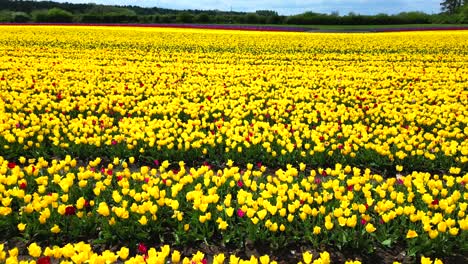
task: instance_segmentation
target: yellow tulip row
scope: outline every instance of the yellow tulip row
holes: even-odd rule
[[[34,242],[28,246],[28,255],[33,260],[25,260],[25,256],[19,256],[19,248],[5,250],[4,244],[0,244],[0,261],[9,264],[20,264],[79,263],[89,263],[93,264],[106,263],[163,263],[204,264],[208,263],[221,264],[225,263],[234,264],[270,264],[278,263],[267,255],[257,257],[253,255],[248,259],[242,259],[234,255],[229,255],[227,258],[224,253],[220,253],[213,256],[206,255],[199,251],[191,257],[182,257],[178,250],[173,250],[167,245],[160,247],[160,250],[152,247],[148,249],[145,245],[140,245],[140,249],[145,251],[140,252],[135,256],[131,257],[129,248],[125,247],[120,248],[117,252],[106,250],[99,254],[92,251],[92,246],[83,242],[68,244],[62,247],[55,246],[42,248]],[[330,259],[330,255],[327,251],[320,253],[317,258],[311,253],[307,251],[302,254],[302,259],[297,263],[314,264],[325,264],[332,263]],[[443,262],[438,259],[432,260],[426,257],[421,257],[421,264],[442,264]],[[349,260],[345,264],[359,264],[362,262]],[[395,261],[394,264],[400,263]]]
[[[119,156],[129,153],[178,160],[205,157],[224,160],[246,157],[247,162],[261,161],[286,165],[280,160],[314,162],[322,165],[339,161],[355,165],[370,163],[400,165],[422,169],[428,166],[460,167],[466,170],[468,159],[468,130],[466,126],[468,113],[468,69],[464,65],[468,55],[462,47],[468,44],[467,32],[432,32],[373,34],[329,34],[234,32],[199,30],[77,27],[73,29],[58,27],[15,27],[1,26],[0,47],[5,55],[0,58],[1,66],[0,147],[11,156],[42,154],[72,153],[85,156],[82,146],[94,147],[86,153],[109,153]]]
[[[42,158],[35,160],[18,159],[24,164],[16,164],[0,158],[0,219],[13,216],[15,228],[24,235],[39,229],[51,235],[67,234],[70,219],[83,219],[82,225],[76,232],[91,232],[83,222],[96,223],[115,232],[123,225],[147,232],[156,226],[169,225],[175,230],[197,234],[208,235],[199,227],[206,226],[225,234],[244,228],[255,227],[255,234],[301,234],[301,240],[307,235],[323,239],[337,232],[352,232],[356,230],[385,237],[396,231],[389,227],[398,226],[397,236],[408,241],[413,239],[455,241],[457,237],[464,237],[468,228],[468,216],[466,212],[468,204],[468,173],[463,175],[434,175],[416,172],[387,179],[370,171],[338,164],[334,168],[318,169],[308,168],[304,163],[298,168],[291,166],[270,173],[264,165],[247,164],[246,169],[242,170],[230,161],[224,169],[214,170],[207,166],[188,168],[183,161],[175,166],[164,160],[158,167],[134,167],[135,158],[126,159],[114,158],[113,163],[103,164],[100,158],[91,161],[86,165],[78,165],[76,160],[68,156],[63,160],[54,160],[49,162]]]

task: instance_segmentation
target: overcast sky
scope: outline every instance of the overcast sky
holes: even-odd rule
[[[283,15],[299,14],[308,11],[323,13],[330,13],[337,10],[341,16],[350,12],[362,14],[373,14],[382,13],[393,14],[408,11],[422,11],[430,14],[440,12],[440,0],[288,0],[284,1],[274,0],[259,0],[255,1],[249,0],[150,0],[115,0],[111,1],[101,0],[82,1],[78,0],[66,0],[57,2],[82,3],[87,3],[125,5],[134,5],[146,7],[159,7],[175,9],[207,9],[211,10],[215,9],[227,11],[229,10],[238,11],[274,10]]]

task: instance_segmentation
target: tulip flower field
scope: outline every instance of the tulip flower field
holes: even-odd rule
[[[468,240],[468,31],[402,32],[362,34],[287,32],[231,31],[200,29],[77,26],[0,26],[0,263],[350,263],[381,262],[447,263],[467,259]],[[386,259],[375,259],[384,251]]]

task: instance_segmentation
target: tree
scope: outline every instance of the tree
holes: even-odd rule
[[[61,23],[72,22],[73,18],[73,14],[65,10],[58,8],[53,8],[49,10],[48,11],[48,22],[56,22]]]
[[[445,0],[440,4],[443,12],[446,12],[450,14],[455,14],[460,7],[464,4],[466,5],[468,1],[466,0]]]
[[[179,14],[178,13],[176,20],[177,22],[182,23],[193,23],[194,17],[191,13],[187,12],[183,12]]]
[[[468,3],[465,3],[463,7],[460,9],[459,20],[458,22],[461,23],[468,23]],[[464,1],[467,2],[468,2],[468,1]]]
[[[48,10],[35,10],[31,12],[31,16],[32,16],[34,22],[49,22],[48,19]]]
[[[282,16],[276,15],[278,16],[269,16],[267,19],[266,23],[269,24],[279,24],[283,23],[284,19],[284,17]]]
[[[86,13],[81,16],[81,22],[90,23],[126,23],[137,22],[138,18],[136,12],[128,8],[114,6],[98,5],[94,4]]]
[[[27,13],[23,12],[13,12],[12,15],[12,21],[15,22],[27,22],[31,20],[30,16]]]
[[[97,5],[93,4],[91,8],[86,12],[86,14],[103,16],[136,16],[136,12],[127,8],[115,6]]]
[[[208,23],[210,22],[210,18],[207,13],[203,13],[201,14],[200,14],[195,17],[195,21],[198,23]]]
[[[268,10],[257,10],[255,13],[260,16],[278,16],[278,13],[276,11]]]
[[[246,15],[246,23],[251,24],[257,24],[259,20],[259,16],[255,13],[250,13]]]
[[[8,10],[1,10],[0,13],[0,22],[11,22],[12,18],[12,12]]]

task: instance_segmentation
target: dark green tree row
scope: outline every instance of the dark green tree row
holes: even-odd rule
[[[376,25],[403,24],[458,23],[468,23],[468,0],[446,0],[441,2],[441,13],[431,15],[420,12],[405,12],[394,15],[381,14],[373,15],[362,15],[351,13],[341,16],[337,13],[325,14],[310,12],[288,16],[280,16],[277,12],[268,10],[259,10],[254,13],[211,10],[176,10],[153,7],[149,8],[134,6],[115,6],[107,5],[60,3],[49,1],[22,1],[0,0],[0,22],[38,22],[67,23],[71,22],[80,23],[202,23],[225,24],[280,24],[303,25]]]
[[[441,9],[443,12],[441,15],[443,20],[445,20],[449,22],[450,23],[468,23],[468,0],[445,0],[441,2]]]

